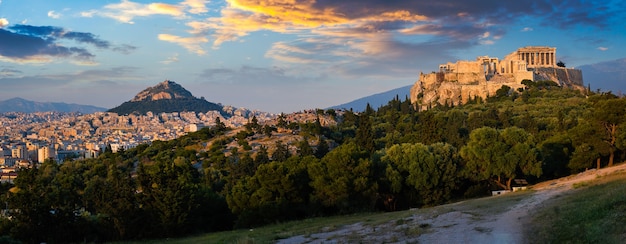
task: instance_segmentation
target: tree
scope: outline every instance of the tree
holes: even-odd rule
[[[275,149],[271,157],[273,161],[283,162],[287,160],[290,156],[291,158],[291,154],[287,146],[280,141],[276,141],[275,144]]]
[[[517,177],[519,172],[525,175],[533,175],[539,177],[542,172],[539,150],[535,146],[534,137],[522,129],[517,127],[510,127],[500,131],[489,127],[482,127],[471,132],[468,144],[461,149],[460,154],[465,161],[464,170],[466,175],[476,180],[489,180],[504,189],[511,190],[511,181]]]
[[[559,60],[557,63],[557,66],[560,67],[566,67],[565,63],[563,61]]]
[[[329,148],[328,143],[326,140],[322,139],[320,139],[316,149],[315,152],[315,156],[319,159],[320,159],[326,155],[329,151]]]
[[[262,127],[263,132],[267,137],[271,137],[272,136],[272,132],[278,131],[276,130],[278,129],[274,127],[269,125],[265,125]]]
[[[356,133],[356,141],[358,146],[362,148],[371,153],[375,150],[374,137],[374,133],[372,129],[372,124],[369,113],[364,113],[359,116],[359,121]]]
[[[406,189],[416,193],[405,193],[409,198],[412,196],[419,196],[419,199],[410,199],[413,206],[422,204],[431,205],[444,202],[450,199],[452,192],[455,188],[457,180],[457,166],[459,163],[459,159],[456,148],[449,144],[437,143],[429,146],[419,143],[414,144],[404,143],[395,145],[387,149],[381,160],[387,164],[386,169],[386,177],[392,193],[397,194]]]
[[[604,136],[603,129],[598,123],[594,123],[593,121],[583,120],[576,126],[568,131],[568,133],[572,139],[574,147],[574,151],[568,165],[570,169],[576,172],[585,170],[592,167],[594,160],[596,163],[596,168],[600,170],[602,157],[610,154],[609,144],[603,141]]]
[[[257,116],[253,116],[250,122],[245,125],[246,129],[253,132],[257,133],[261,133],[261,129],[262,129],[261,125],[259,125],[258,120],[256,117]]]
[[[609,145],[609,160],[608,167],[613,166],[615,153],[617,150],[618,140],[622,138],[618,138],[619,133],[618,129],[620,124],[626,122],[626,99],[623,98],[619,99],[607,99],[598,101],[594,106],[593,117],[602,128],[604,132],[602,138],[603,141]]]
[[[306,156],[310,156],[314,154],[313,150],[308,142],[309,141],[305,138],[304,138],[298,142],[297,147],[297,154],[302,157]]]
[[[196,198],[198,190],[198,173],[185,158],[177,158],[170,162],[158,161],[151,165],[141,165],[138,170],[138,176],[137,178],[141,192],[138,196],[142,205],[149,215],[154,226],[152,235],[161,236],[176,236],[181,234],[191,227],[191,213],[200,206]]]
[[[215,123],[215,130],[219,132],[223,132],[226,128],[226,126],[221,120],[219,116],[217,118],[216,116]]]
[[[371,209],[376,198],[377,186],[376,182],[372,180],[372,164],[368,158],[368,153],[361,149],[353,142],[349,142],[338,147],[331,151],[318,162],[309,165],[308,172],[311,178],[311,185],[315,191],[312,194],[312,200],[330,209],[342,212],[352,212],[362,209]]]
[[[53,204],[51,201],[53,197],[52,184],[54,177],[58,170],[56,164],[47,162],[37,168],[27,169],[19,171],[15,183],[16,190],[10,191],[8,199],[10,208],[20,210],[11,212],[13,221],[15,225],[13,229],[14,237],[25,242],[37,243],[56,239],[54,233],[49,233],[56,230],[57,219],[52,209]]]
[[[46,160],[42,165],[36,168],[20,170],[15,181],[15,190],[9,192],[8,203],[9,207],[17,210],[10,212],[12,220],[15,224],[12,233],[16,238],[28,243],[53,242],[77,242],[89,239],[88,235],[90,223],[81,215],[84,211],[82,207],[81,195],[84,188],[82,174],[86,169],[86,165],[76,162],[70,162],[60,165],[51,160]]]
[[[325,113],[330,116],[330,117],[334,119],[335,117],[336,119],[337,114],[335,110],[331,108],[329,109],[327,109]]]
[[[554,178],[563,177],[569,174],[568,168],[567,166],[571,158],[574,151],[574,147],[572,143],[572,139],[565,133],[561,133],[551,137],[542,142],[539,146],[543,160],[543,175],[549,178]]]
[[[112,148],[110,144],[107,144],[104,150],[105,155],[107,153],[113,153]]]
[[[85,200],[88,210],[98,214],[101,228],[112,228],[114,233],[110,238],[114,240],[123,240],[138,234],[134,229],[138,226],[141,215],[136,197],[136,186],[134,181],[131,177],[130,172],[126,172],[121,168],[113,165],[109,165],[105,177],[97,176],[93,177],[86,182],[85,193]]]
[[[239,216],[237,226],[240,227],[249,227],[273,222],[279,220],[287,220],[305,217],[308,201],[308,196],[311,192],[310,186],[308,186],[307,161],[316,159],[310,156],[302,159],[303,163],[300,162],[301,157],[292,157],[284,162],[272,162],[261,165],[252,177],[246,177],[239,181],[227,195],[227,202],[233,212]]]
[[[510,87],[506,85],[502,85],[496,92],[494,97],[491,97],[488,99],[490,103],[491,102],[502,100],[503,98],[508,97],[510,92],[511,92],[511,87]]]
[[[277,127],[280,128],[287,128],[288,124],[286,120],[285,120],[286,118],[284,114],[285,113],[281,113],[278,117],[277,123]]]
[[[255,157],[255,158],[254,162],[256,166],[266,163],[270,162],[269,153],[268,155],[267,147],[261,145]]]

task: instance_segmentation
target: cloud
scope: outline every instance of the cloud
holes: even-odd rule
[[[476,38],[487,31],[484,20],[470,26],[469,18],[475,18],[466,13],[454,12],[454,17],[444,17],[462,24],[454,25],[449,25],[440,20],[420,13],[418,5],[407,3],[384,4],[380,1],[366,0],[358,3],[330,1],[294,1],[244,0],[228,0],[228,5],[220,11],[222,16],[192,21],[186,24],[191,28],[187,32],[196,39],[200,36],[210,36],[213,43],[213,48],[217,48],[225,42],[236,41],[255,31],[266,30],[281,33],[288,33],[302,35],[318,35],[334,37],[349,37],[363,40],[372,38],[382,34],[409,35],[430,35],[434,36],[445,35],[456,38]],[[285,61],[289,58],[295,62],[315,62],[315,60],[306,60],[283,56],[276,52],[270,55]],[[190,48],[188,42],[182,42],[178,44],[197,53],[197,49]],[[177,35],[178,40],[184,38]]]
[[[58,96],[65,93],[64,90],[70,87],[81,87],[90,86],[94,84],[100,84],[104,81],[123,81],[140,80],[139,76],[135,75],[136,67],[121,66],[108,69],[93,69],[83,70],[71,73],[65,73],[44,75],[24,76],[19,76],[20,72],[13,72],[15,75],[8,77],[0,77],[0,83],[4,86],[0,93],[24,93],[43,94],[36,91],[48,91],[53,96]]]
[[[199,55],[202,55],[206,53],[201,46],[202,42],[203,43],[209,42],[207,38],[202,36],[190,37],[182,37],[174,35],[168,34],[159,34],[158,37],[159,40],[170,42],[178,44],[182,46],[191,52],[195,53]]]
[[[59,80],[66,80],[79,83],[87,83],[99,81],[104,80],[134,80],[139,79],[140,76],[134,75],[138,68],[130,66],[120,66],[107,69],[96,69],[82,70],[77,72],[71,73],[51,75],[46,75],[41,77],[50,79]]]
[[[0,78],[7,77],[13,77],[18,75],[22,73],[22,71],[15,69],[11,67],[2,67],[0,70]]]
[[[545,24],[552,25],[562,29],[568,29],[580,26],[588,26],[601,28],[605,28],[616,23],[621,23],[624,17],[623,13],[626,8],[626,3],[622,1],[614,1],[592,2],[579,0],[566,2],[558,1],[550,1],[553,9],[553,14],[543,20]]]
[[[0,60],[21,63],[44,62],[49,62],[54,57],[70,58],[84,62],[91,62],[94,57],[90,52],[83,48],[75,47],[67,47],[56,44],[54,40],[46,39],[37,36],[29,35],[25,35],[8,31],[0,28],[0,37],[3,41],[0,44]]]
[[[4,28],[4,27],[9,25],[9,24],[8,20],[4,18],[0,18],[0,28]]]
[[[110,42],[98,38],[94,35],[90,33],[69,31],[60,27],[48,26],[39,26],[23,25],[17,24],[4,29],[0,29],[0,39],[3,40],[0,44],[0,60],[21,63],[34,63],[49,62],[56,58],[69,58],[82,65],[92,65],[96,63],[94,61],[95,55],[85,48],[76,46],[66,46],[66,44],[61,44],[61,40],[68,40],[76,42],[78,44],[89,44],[102,49],[110,49],[122,51],[119,48],[126,50],[132,49],[132,46],[128,46],[114,47]]]
[[[188,12],[194,14],[199,14],[208,12],[208,10],[206,6],[206,3],[209,1],[201,0],[186,0],[180,4],[189,8]]]
[[[137,17],[145,17],[153,15],[167,15],[177,17],[184,17],[184,12],[182,7],[174,5],[162,3],[157,3],[143,4],[132,2],[127,0],[123,0],[119,3],[106,5],[102,10],[93,10],[82,12],[80,16],[87,17],[92,17],[96,15],[103,17],[111,18],[123,23],[134,24],[133,19]]]
[[[311,64],[318,64],[327,62],[321,54],[323,53],[317,53],[315,49],[309,46],[302,45],[302,46],[293,45],[285,42],[277,42],[266,52],[265,56],[276,60],[281,61],[288,63]],[[321,49],[324,47],[321,45],[317,45],[319,51]],[[325,49],[330,51],[332,49]]]
[[[489,23],[498,18],[504,11],[498,11],[497,8],[488,6],[476,7],[474,3],[457,2],[439,5],[426,2],[404,1],[390,2],[377,0],[368,0],[355,2],[345,1],[301,1],[295,4],[289,1],[249,0],[229,0],[229,9],[222,11],[222,17],[219,22],[212,22],[222,29],[242,31],[248,30],[265,29],[280,32],[287,30],[320,29],[341,29],[354,31],[355,37],[358,33],[365,35],[379,32],[403,30],[403,34],[420,34],[419,31],[426,34],[435,35],[467,36],[468,23],[475,23],[471,29],[474,39],[477,33],[488,31]],[[492,14],[478,18],[475,12]],[[327,34],[336,34],[345,35],[345,32],[338,32],[326,31]],[[244,22],[240,21],[242,19],[249,20]],[[237,36],[243,36],[240,32]]]
[[[266,52],[265,56],[275,60],[284,65],[288,65],[302,73],[308,72],[312,73],[324,73],[333,74],[342,78],[359,79],[367,77],[388,78],[406,77],[414,78],[420,67],[433,67],[442,62],[455,59],[450,52],[471,47],[472,43],[467,41],[455,41],[438,39],[427,42],[416,43],[394,40],[392,35],[379,35],[378,37],[367,40],[360,40],[347,37],[309,37],[290,42],[277,42]]]
[[[58,19],[61,18],[62,15],[61,14],[56,12],[52,10],[48,12],[47,15],[49,17],[54,19]]]
[[[2,84],[2,89],[0,89],[0,97],[20,97],[36,101],[47,101],[74,102],[84,104],[93,104],[101,106],[112,107],[118,105],[132,97],[137,91],[145,87],[141,81],[146,78],[136,74],[137,67],[120,66],[107,69],[91,69],[68,73],[63,73],[44,75],[18,76],[22,72],[14,72],[15,75],[8,77],[2,77],[0,74],[0,84]]]
[[[520,31],[524,32],[528,32],[533,31],[533,28],[531,27],[525,27]]]
[[[135,46],[130,45],[126,44],[121,44],[123,45],[119,45],[112,48],[113,51],[119,52],[124,54],[128,54],[132,52],[132,51],[137,49],[137,47]]]
[[[176,62],[180,61],[179,60],[178,55],[179,57],[178,53],[175,53],[174,55],[167,58],[166,60],[162,61],[161,62],[161,63],[166,64],[170,64]]]
[[[458,0],[426,1],[397,1],[367,0],[359,1],[311,0],[298,1],[282,0],[227,0],[227,6],[221,10],[221,16],[187,23],[192,28],[188,32],[192,35],[204,34],[212,37],[213,47],[218,47],[224,42],[237,40],[255,31],[266,30],[281,33],[300,33],[315,32],[333,36],[349,34],[356,38],[365,38],[376,33],[391,32],[397,35],[423,35],[461,40],[471,38],[477,43],[493,43],[508,31],[506,25],[524,17],[543,19],[548,25],[564,28],[571,24],[601,27],[609,23],[610,18],[601,13],[611,8],[612,3],[591,4],[581,0],[572,4],[549,0],[528,3],[511,1],[489,1],[477,3]],[[498,33],[493,39],[485,40],[479,36],[485,32]],[[585,6],[598,11],[584,12]],[[529,31],[533,29],[527,27],[522,31]]]
[[[550,27],[566,29],[576,26],[602,28],[616,18],[603,14],[616,12],[612,2],[590,4],[582,0],[566,3],[553,0],[542,0],[531,3],[515,1],[489,1],[475,2],[459,0],[424,1],[395,1],[373,0],[351,1],[323,0],[226,0],[227,4],[219,12],[220,16],[192,20],[186,23],[188,34],[160,34],[159,39],[180,45],[193,53],[204,54],[203,46],[204,42],[210,42],[215,50],[226,42],[243,41],[250,33],[262,31],[289,34],[297,40],[290,42],[276,42],[264,55],[282,65],[308,65],[325,66],[333,62],[345,75],[358,75],[358,64],[362,63],[371,70],[363,70],[366,74],[380,70],[376,65],[390,69],[409,70],[405,62],[416,58],[405,54],[414,52],[407,48],[415,48],[429,56],[418,57],[431,60],[449,57],[449,53],[428,51],[421,48],[436,47],[436,43],[453,44],[452,49],[445,46],[439,48],[452,50],[467,49],[477,45],[494,45],[511,30],[512,24],[530,18]],[[367,59],[387,60],[395,66],[380,62],[373,62]],[[583,12],[586,6],[596,11],[591,13]],[[532,31],[532,27],[525,27],[521,31]],[[422,60],[422,65],[431,62]],[[403,58],[394,62],[393,58]]]
[[[198,79],[208,82],[218,84],[235,84],[258,85],[266,86],[267,85],[276,84],[287,85],[295,81],[304,82],[312,81],[322,79],[323,76],[320,76],[318,72],[313,76],[308,76],[291,74],[289,70],[285,68],[276,66],[268,68],[248,66],[244,65],[238,69],[216,68],[211,68],[203,70],[198,76]]]
[[[195,14],[199,14],[208,12],[206,5],[207,1],[199,0],[186,0],[177,4],[160,3],[158,2],[145,4],[133,2],[127,0],[123,0],[119,3],[105,5],[101,10],[91,10],[82,12],[80,16],[87,17],[100,16],[102,17],[111,18],[119,22],[130,24],[134,24],[134,19],[138,17],[146,17],[154,15],[163,15],[178,18],[182,18],[186,17],[186,13]]]
[[[598,47],[597,49],[601,51],[606,51],[610,48],[604,47]]]

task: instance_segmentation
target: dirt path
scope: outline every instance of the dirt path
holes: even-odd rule
[[[523,226],[528,223],[529,219],[527,218],[536,208],[540,207],[545,201],[572,189],[574,184],[592,180],[598,177],[620,171],[626,170],[626,164],[622,164],[614,167],[597,170],[589,170],[585,172],[555,180],[540,183],[532,187],[535,191],[530,197],[526,198],[499,214],[483,218],[477,218],[456,212],[448,213],[454,217],[450,218],[442,216],[432,220],[434,231],[422,235],[417,239],[421,243],[525,243],[524,232]],[[453,225],[447,229],[442,227]]]
[[[457,211],[455,206],[463,206],[459,203],[443,206],[453,210],[440,213],[436,211],[425,214],[416,214],[410,218],[403,220],[401,225],[398,221],[382,225],[371,226],[358,223],[331,230],[305,236],[296,236],[281,240],[277,243],[351,243],[355,242],[372,243],[508,243],[525,243],[523,226],[529,221],[528,217],[536,208],[541,206],[545,201],[572,189],[574,184],[592,180],[598,177],[620,171],[626,171],[626,163],[614,167],[597,170],[589,170],[582,173],[551,181],[543,182],[532,187],[535,192],[531,195],[522,199],[517,203],[498,213],[493,214],[480,210],[470,210],[461,208]]]

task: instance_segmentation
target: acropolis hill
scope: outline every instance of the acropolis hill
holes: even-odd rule
[[[504,85],[508,86],[515,90],[526,87],[520,83],[524,80],[538,81],[545,80],[551,80],[563,87],[574,89],[584,90],[581,70],[557,66],[556,57],[556,47],[528,46],[519,49],[509,54],[502,61],[495,57],[483,56],[477,57],[475,61],[460,60],[455,63],[448,63],[439,65],[439,71],[428,74],[420,73],[420,76],[411,89],[410,96],[411,101],[417,109],[423,110],[439,104],[457,105],[467,103],[467,101],[476,97],[486,98],[495,95],[496,91]]]

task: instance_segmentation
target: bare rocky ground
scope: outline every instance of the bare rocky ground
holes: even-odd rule
[[[526,243],[524,233],[524,226],[529,224],[530,216],[535,209],[540,208],[545,201],[573,189],[574,184],[591,180],[612,173],[626,170],[626,163],[612,167],[599,170],[589,170],[585,172],[555,180],[545,182],[532,186],[534,192],[524,197],[519,201],[506,207],[503,211],[490,212],[493,208],[475,209],[461,208],[463,202],[456,203],[434,208],[433,211],[416,213],[410,217],[375,226],[364,223],[357,223],[336,228],[329,228],[319,233],[295,236],[278,241],[278,243]]]

